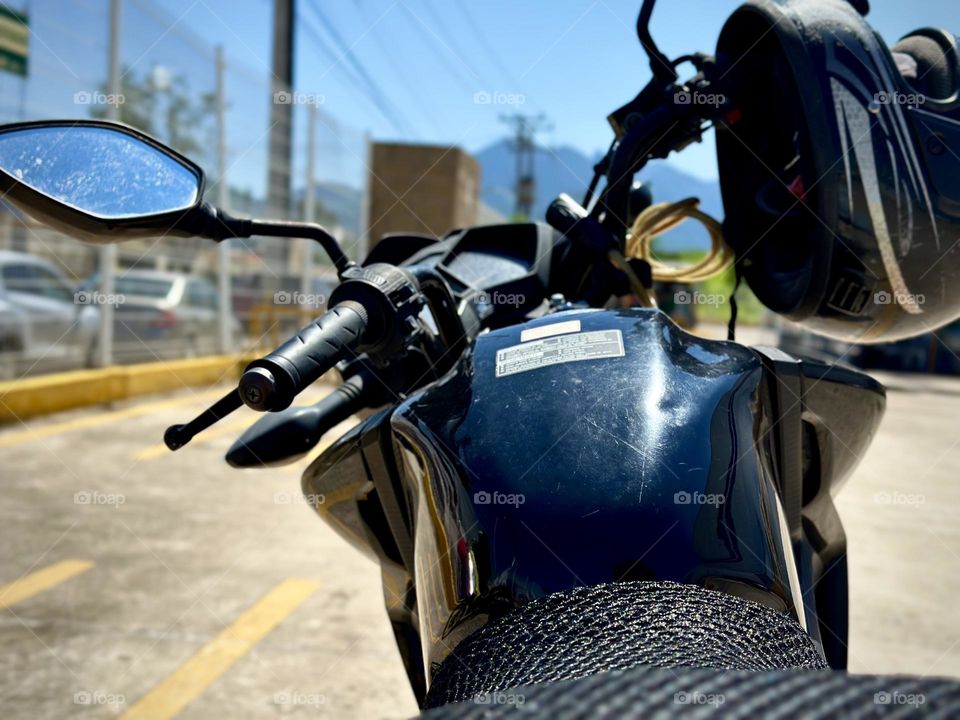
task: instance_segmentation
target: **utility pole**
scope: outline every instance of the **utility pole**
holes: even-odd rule
[[[268,207],[271,214],[277,217],[287,217],[290,211],[291,183],[291,149],[292,121],[294,97],[292,92],[293,82],[294,0],[274,0],[271,99],[268,169]]]
[[[501,117],[501,121],[508,125],[514,133],[513,149],[516,156],[515,211],[518,216],[528,218],[532,216],[536,194],[535,175],[536,133],[552,129],[544,114],[534,116],[518,114]]]
[[[100,314],[99,343],[97,350],[97,365],[101,367],[112,365],[113,356],[114,306],[112,302],[114,293],[114,279],[117,261],[117,246],[113,244],[104,244],[99,250],[99,265],[101,301],[99,305]],[[108,58],[108,94],[112,95],[114,101],[107,105],[107,119],[115,121],[120,120],[120,109],[118,99],[121,93],[121,85],[122,81],[120,59],[121,0],[110,0],[109,13]]]

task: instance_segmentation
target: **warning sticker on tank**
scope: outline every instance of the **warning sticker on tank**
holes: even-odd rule
[[[548,366],[579,361],[623,357],[625,353],[621,330],[602,330],[557,336],[513,346],[498,351],[496,357],[496,377],[504,377]]]

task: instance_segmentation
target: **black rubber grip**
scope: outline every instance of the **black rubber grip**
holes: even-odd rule
[[[240,392],[244,403],[253,409],[274,411],[284,409],[290,405],[294,397],[347,356],[361,343],[368,321],[367,314],[362,306],[354,302],[346,302],[336,306],[315,321],[301,329],[297,334],[268,355],[250,364],[240,379]]]
[[[587,215],[586,211],[567,195],[561,195],[549,204],[546,214],[547,222],[555,229],[564,234],[571,232],[577,224]]]
[[[546,215],[547,222],[555,229],[564,234],[569,236],[577,243],[604,254],[611,249],[618,247],[618,242],[597,220],[589,216],[586,210],[568,196],[563,194],[552,202],[548,207]]]
[[[326,432],[378,399],[379,384],[367,370],[361,370],[315,405],[307,407],[292,407],[280,412],[266,414],[240,437],[227,452],[225,459],[231,466],[239,468],[262,467],[291,462],[301,457],[314,447]]]

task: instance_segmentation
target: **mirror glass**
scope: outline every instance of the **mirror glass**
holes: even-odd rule
[[[0,169],[35,190],[75,209],[104,220],[117,220],[162,214],[192,208],[199,200],[200,178],[194,169],[155,146],[118,128],[68,124],[16,128],[0,133]]]

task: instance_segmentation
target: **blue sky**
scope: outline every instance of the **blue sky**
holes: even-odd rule
[[[303,93],[323,96],[322,116],[336,123],[336,130],[321,138],[319,175],[326,179],[342,174],[349,181],[356,180],[362,133],[369,130],[375,139],[399,139],[460,145],[474,151],[506,135],[499,116],[510,112],[546,113],[554,128],[541,139],[549,145],[570,145],[590,154],[607,147],[611,137],[605,115],[633,96],[649,78],[648,64],[633,31],[640,0],[297,0],[300,25],[297,34],[296,87]],[[271,0],[124,0],[124,61],[145,67],[158,62],[189,69],[197,89],[211,87],[213,75],[209,47],[224,44],[228,63],[236,68],[229,81],[231,148],[236,163],[231,182],[254,186],[253,177],[262,178],[266,149],[265,79],[270,65]],[[75,89],[95,88],[103,73],[106,38],[105,1],[91,0],[0,0],[17,10],[27,5],[33,12],[38,56],[28,100],[29,116],[78,115],[86,110],[71,103]],[[712,51],[724,20],[739,3],[735,0],[660,0],[653,22],[654,35],[668,56],[694,51]],[[956,0],[875,0],[871,21],[890,42],[920,25],[942,26],[960,33]],[[704,179],[717,176],[712,138],[670,160]],[[19,94],[16,81],[0,77],[0,111],[12,108]],[[359,72],[366,75],[379,94],[382,113],[360,88]],[[522,104],[477,104],[475,94],[484,92],[501,102]],[[330,28],[351,52],[345,57],[325,28]],[[55,50],[57,57],[40,58],[40,50]]]
[[[317,11],[334,27],[414,133],[414,139],[459,143],[474,151],[505,134],[498,115],[513,110],[512,106],[475,105],[472,93],[482,91],[525,95],[522,112],[546,112],[555,129],[543,138],[551,144],[569,144],[591,153],[607,146],[610,136],[605,115],[635,94],[649,78],[649,69],[633,31],[640,0],[545,0],[521,2],[514,0],[298,0],[299,11],[310,25],[322,30]],[[376,138],[400,138],[402,133],[359,96],[349,79],[346,60],[337,61],[338,52],[319,47],[304,27],[298,33],[297,83],[303,91],[325,95],[325,109],[349,125],[370,128]],[[254,65],[269,59],[269,3],[265,0],[195,3],[191,0],[162,0],[173,13],[195,22]],[[667,54],[673,57],[693,50],[712,51],[724,20],[740,4],[735,0],[661,0],[654,15],[653,34]],[[960,17],[955,0],[875,0],[870,22],[890,41],[923,25],[943,26],[960,34]],[[712,141],[677,156],[673,162],[702,177],[716,177]],[[212,11],[219,19],[203,18]]]

